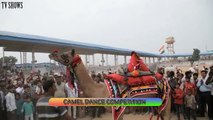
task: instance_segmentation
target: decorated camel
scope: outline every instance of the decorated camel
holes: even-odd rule
[[[66,66],[68,71],[69,70],[76,76],[80,86],[85,96],[91,98],[131,98],[135,97],[144,98],[162,98],[162,105],[157,108],[158,115],[156,119],[170,120],[170,88],[166,79],[162,79],[162,75],[158,74],[154,74],[153,72],[150,72],[149,68],[145,65],[136,52],[132,52],[130,62],[128,65],[128,70],[123,72],[122,74],[110,74],[105,76],[105,84],[101,84],[97,83],[91,78],[86,69],[79,55],[76,54],[74,49],[72,51],[61,53],[58,51],[54,51],[48,56],[52,59]],[[112,114],[114,120],[119,120],[123,119],[123,113],[126,107],[122,106],[118,107],[112,107]],[[125,86],[125,87],[121,88],[120,85]],[[152,114],[150,118],[152,120]]]

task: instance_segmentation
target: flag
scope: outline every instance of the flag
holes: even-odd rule
[[[164,45],[162,45],[159,50],[160,54],[166,53],[165,52],[165,50]]]
[[[161,53],[160,51],[160,54],[164,54],[165,52],[165,51],[164,49]]]

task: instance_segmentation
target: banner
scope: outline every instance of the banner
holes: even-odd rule
[[[162,104],[162,100],[159,98],[51,98],[49,101],[49,105],[52,106],[160,106]]]

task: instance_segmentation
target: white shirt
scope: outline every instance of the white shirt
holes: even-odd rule
[[[75,89],[73,88],[72,90],[69,86],[67,82],[65,85],[65,89],[67,93],[68,97],[75,98],[73,97],[78,97],[78,88],[76,83],[74,83],[75,85]]]
[[[40,95],[45,93],[44,92],[43,87],[40,88],[39,86],[38,86],[36,86],[36,91],[35,89],[36,94]]]
[[[65,90],[64,92],[65,88],[65,83],[63,82],[62,81],[60,85],[59,86],[56,82],[55,84],[57,89],[55,92],[55,95],[53,96],[60,98],[64,98],[65,96]]]
[[[5,97],[6,101],[7,112],[8,111],[12,111],[16,109],[17,109],[16,104],[15,97],[14,93],[9,92]]]
[[[5,97],[4,99],[4,94],[1,90],[0,92],[0,99],[1,97],[0,101],[1,99],[0,104],[3,108],[2,108],[3,111],[4,109],[4,104],[3,106],[4,102]],[[1,109],[0,109],[0,110],[1,110]]]
[[[205,82],[206,84],[207,76],[206,78],[202,79],[204,78],[199,79],[197,83],[197,87],[199,87],[199,90],[202,92],[207,92],[211,91],[211,89],[212,85],[210,84],[206,85]],[[203,82],[202,86],[201,84],[201,79]]]
[[[23,87],[18,87],[17,89],[16,87],[16,92],[20,94],[22,94],[24,91]]]

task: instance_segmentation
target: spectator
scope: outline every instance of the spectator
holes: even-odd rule
[[[5,100],[4,95],[2,88],[1,84],[2,86],[1,82],[2,83],[0,80],[0,116],[3,116],[3,112],[5,108],[4,107],[4,98]]]
[[[77,98],[78,96],[78,88],[76,82],[72,83],[71,84],[71,80],[69,80],[65,85],[65,92],[67,97],[72,98]],[[76,106],[72,106],[72,108],[70,107],[68,107],[68,114],[71,116],[73,113],[73,118],[76,119],[77,109],[77,107]]]
[[[192,116],[193,119],[196,120],[195,110],[196,104],[195,96],[193,95],[191,90],[189,90],[187,95],[185,97],[184,103],[186,106],[186,111],[187,119],[190,120],[190,116]]]
[[[174,76],[174,71],[170,71],[168,74],[169,79],[168,77],[169,81],[168,81],[171,88],[171,94],[173,94],[175,87],[177,83]],[[171,107],[172,105],[171,110],[172,112],[176,112],[175,111],[174,99],[172,96],[171,101]]]
[[[45,95],[40,98],[37,102],[36,107],[37,109],[36,110],[38,114],[38,120],[57,120],[61,118],[65,119],[66,120],[71,120],[71,117],[68,115],[67,110],[65,107],[59,107],[53,106],[49,106],[48,102],[50,98],[54,96],[56,89],[56,88],[55,84],[53,80],[46,80],[43,82],[43,86],[45,93]]]
[[[65,96],[65,84],[66,83],[62,82],[62,76],[60,74],[56,74],[55,72],[54,77],[56,81],[56,84],[55,85],[57,90],[56,91],[54,96],[60,98],[64,98]]]
[[[30,90],[30,86],[26,85],[24,85],[24,92],[22,96],[22,100],[23,98],[24,102],[29,95],[30,99],[32,99],[31,96]]]
[[[193,79],[195,86],[195,98],[198,106],[200,104],[199,102],[200,90],[196,87],[198,86],[196,86],[199,79],[198,78],[198,73],[194,73],[193,75]],[[198,112],[198,108],[197,110],[198,107],[196,105],[196,112]]]
[[[21,81],[18,81],[18,88],[16,88],[16,92],[20,94],[21,95],[22,95],[24,91],[23,84]]]
[[[6,101],[7,115],[8,120],[15,120],[16,118],[16,108],[17,110],[16,104],[14,92],[14,87],[13,86],[9,86],[7,87],[8,91],[7,95],[5,97]]]
[[[199,103],[198,108],[200,115],[200,117],[205,117],[206,103],[208,106],[209,109],[212,101],[210,101],[211,94],[210,91],[212,86],[210,85],[206,85],[205,82],[207,78],[207,72],[206,70],[202,70],[201,73],[202,78],[198,81],[197,86],[200,91]],[[208,116],[211,116],[212,112],[211,114],[209,110],[208,112]]]
[[[211,85],[212,86],[211,89],[211,94],[209,102],[210,101],[211,101],[210,104],[209,109],[208,107],[209,113],[213,113],[213,101],[212,103],[213,99],[213,66],[211,66],[210,69],[207,80],[206,81],[206,85]],[[209,119],[209,120],[213,120],[213,114],[210,114]]]
[[[36,93],[37,98],[38,98],[42,95],[44,94],[44,90],[42,84],[40,80],[37,80],[37,84],[35,93]]]
[[[173,95],[174,99],[174,102],[175,106],[178,119],[179,120],[180,120],[180,112],[183,112],[183,100],[184,94],[182,88],[181,90],[179,84],[176,84],[176,87]]]
[[[180,73],[178,74],[177,75],[177,80],[178,78],[177,83],[181,85],[183,77],[184,77],[184,74]]]
[[[23,115],[21,111],[22,107],[24,102],[22,98],[21,100],[21,97],[19,93],[16,93],[15,95],[16,101],[17,111],[16,109],[17,120],[23,120]]]
[[[198,73],[194,73],[193,75],[193,79],[195,86],[197,84],[198,80]]]
[[[30,96],[26,96],[25,101],[22,107],[22,111],[24,114],[24,116],[25,120],[29,120],[30,117],[30,120],[33,120],[33,110],[34,112],[33,103],[31,101]]]
[[[173,92],[177,83],[174,76],[174,71],[170,71],[168,74],[170,87],[171,87],[171,88]]]
[[[191,91],[194,96],[196,91],[195,92],[196,89],[195,84],[191,82],[189,77],[186,77],[185,80],[186,80],[184,86],[184,94],[186,95],[190,94],[187,92]]]

